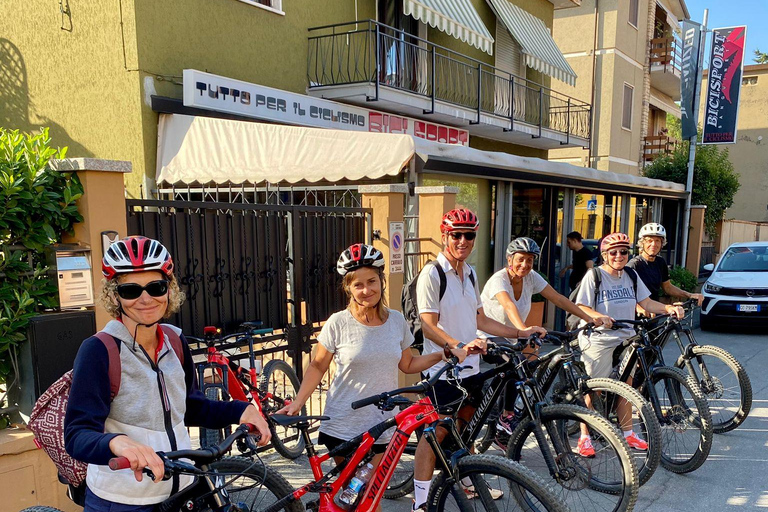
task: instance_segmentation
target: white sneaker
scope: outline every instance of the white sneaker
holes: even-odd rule
[[[474,484],[466,487],[462,486],[463,489],[468,499],[474,499],[479,497],[479,494],[475,490]],[[497,500],[503,497],[504,493],[500,490],[489,487],[488,488],[489,493],[493,500]]]

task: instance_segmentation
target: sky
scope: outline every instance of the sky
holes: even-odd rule
[[[757,47],[763,52],[768,52],[768,0],[685,0],[692,21],[702,22],[704,9],[709,8],[708,28],[716,28],[747,25],[746,50],[744,57],[744,65],[754,64],[754,51]],[[705,67],[708,67],[709,47],[711,36],[707,36],[707,53],[705,53]]]

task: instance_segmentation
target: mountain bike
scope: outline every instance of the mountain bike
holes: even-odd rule
[[[674,339],[681,353],[673,366],[684,370],[697,383],[708,402],[712,417],[714,433],[724,433],[735,429],[745,421],[751,409],[752,401],[752,389],[749,377],[745,369],[735,357],[720,347],[697,344],[689,323],[670,318],[649,332],[653,345],[663,350],[670,340]],[[698,306],[695,300],[689,300],[681,305],[690,313]],[[682,338],[688,339],[686,345]]]
[[[250,434],[254,429],[253,425],[242,424],[230,435],[220,443],[204,449],[157,452],[165,466],[164,480],[169,479],[176,475],[192,475],[194,482],[156,506],[157,512],[235,512],[256,511],[272,506],[291,492],[291,487],[283,477],[257,459],[249,458],[257,455],[256,439]],[[130,468],[129,460],[123,457],[116,457],[109,461],[110,469],[117,470]],[[271,510],[289,512],[303,512],[304,508],[296,501]],[[21,512],[61,512],[57,508],[38,506],[26,509]],[[233,457],[225,456],[236,443],[240,451],[250,457]],[[151,469],[145,468],[144,473],[154,479]]]
[[[711,449],[713,432],[711,414],[705,397],[694,380],[680,369],[666,366],[661,349],[652,344],[649,332],[654,322],[667,319],[670,315],[659,315],[655,319],[617,320],[613,323],[614,328],[622,328],[628,325],[636,325],[638,334],[629,338],[614,350],[614,364],[617,379],[625,383],[632,378],[633,384],[650,403],[660,424],[662,439],[662,451],[661,464],[665,469],[677,473],[687,473],[695,470],[704,463]]]
[[[314,479],[260,512],[274,512],[299,501],[306,493],[319,493],[319,499],[307,504],[307,509],[316,512],[340,512],[344,510],[333,499],[343,489],[359,467],[373,460],[373,443],[387,431],[396,428],[379,464],[367,485],[359,492],[358,499],[350,510],[362,512],[373,512],[379,504],[411,434],[420,427],[424,427],[424,435],[435,453],[440,476],[435,478],[429,492],[427,507],[429,512],[483,509],[490,511],[567,511],[566,507],[557,499],[551,489],[538,477],[522,466],[501,457],[485,455],[469,455],[451,419],[441,420],[436,407],[427,396],[413,401],[400,395],[408,393],[422,394],[435,384],[443,373],[460,369],[455,358],[451,358],[445,366],[429,379],[415,385],[372,396],[352,403],[353,409],[374,405],[383,411],[392,411],[402,405],[408,406],[395,415],[323,455],[318,455],[308,433],[309,421],[315,419],[329,420],[329,417],[273,415],[272,419],[283,425],[297,428],[304,440]],[[455,449],[449,452],[436,441],[435,428],[439,425],[449,430]],[[345,456],[344,460],[325,474],[321,464],[335,456]]]
[[[540,342],[535,336],[529,339],[512,343],[496,338],[488,342],[488,356],[501,360],[499,366],[481,373],[490,382],[480,404],[461,434],[461,441],[470,446],[488,426],[487,422],[509,382],[514,383],[523,402],[524,417],[512,434],[506,452],[507,457],[519,462],[553,485],[557,495],[572,511],[624,511],[631,510],[637,498],[638,488],[637,470],[627,443],[605,418],[593,411],[572,404],[553,404],[547,401],[545,394],[534,372],[541,365],[540,360],[527,361],[520,353],[526,346],[534,346]],[[579,455],[576,446],[579,437],[568,432],[568,425],[581,421],[588,425],[596,453],[594,458],[586,458]],[[409,469],[398,474],[400,480],[390,483],[390,489],[412,486],[413,470]]]
[[[273,330],[268,328],[262,328],[262,322],[246,322],[239,327],[245,331],[230,335],[221,336],[221,330],[215,327],[204,327],[204,339],[187,337],[187,340],[207,345],[207,357],[205,362],[197,364],[198,381],[205,396],[212,400],[237,400],[256,403],[267,420],[272,434],[271,446],[284,457],[294,459],[301,455],[304,449],[304,440],[288,429],[271,420],[270,415],[291,402],[298,392],[300,384],[295,372],[285,361],[275,359],[268,362],[259,375],[254,352],[254,341],[256,336],[272,334]],[[229,433],[229,429],[217,430],[200,427],[200,446],[205,447],[216,445]],[[247,344],[248,349],[249,368],[244,368],[233,359],[227,350],[240,349]],[[232,338],[235,342],[226,342]],[[206,379],[208,373],[212,378]],[[307,411],[303,407],[302,414]]]

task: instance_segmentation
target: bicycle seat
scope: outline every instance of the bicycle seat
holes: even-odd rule
[[[330,420],[330,417],[324,416],[298,415],[294,416],[282,414],[273,414],[269,416],[275,423],[281,426],[290,426],[298,423],[307,421],[312,420]]]
[[[263,326],[263,322],[261,321],[253,321],[251,322],[243,322],[240,326],[241,328],[246,329],[259,328]]]

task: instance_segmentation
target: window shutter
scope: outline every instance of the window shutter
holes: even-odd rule
[[[525,70],[521,48],[519,44],[512,37],[503,23],[497,20],[496,27],[495,67],[500,70],[510,73],[519,77],[525,77]]]
[[[633,88],[627,84],[624,84],[623,95],[622,125],[622,127],[628,129],[632,130],[632,114],[633,92]]]

